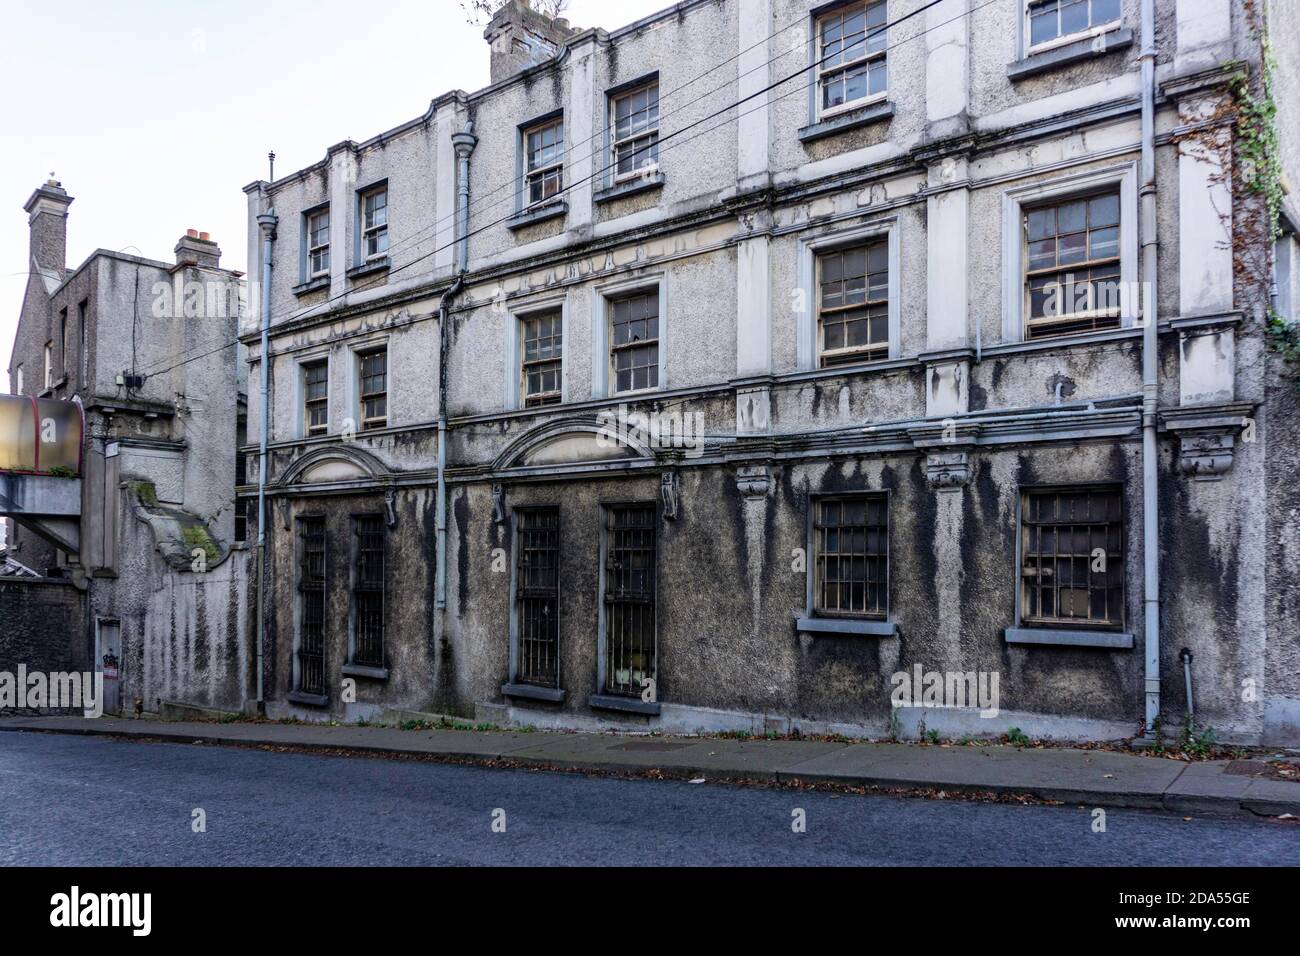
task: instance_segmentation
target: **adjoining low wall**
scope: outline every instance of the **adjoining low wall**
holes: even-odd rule
[[[16,675],[21,664],[29,674],[36,672],[52,673],[85,672],[93,669],[85,622],[85,596],[68,581],[44,578],[2,577],[0,581],[0,672]],[[6,708],[0,711],[1,717],[30,711]],[[44,714],[58,711],[43,709]]]

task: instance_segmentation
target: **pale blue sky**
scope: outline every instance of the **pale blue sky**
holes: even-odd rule
[[[223,265],[244,270],[246,204],[240,187],[266,175],[266,152],[274,148],[280,174],[317,162],[328,146],[350,137],[361,140],[424,113],[433,97],[452,89],[475,90],[488,81],[488,50],[480,27],[469,25],[457,0],[373,0],[366,2],[287,0],[48,0],[5,5],[0,22],[0,271],[0,367],[7,364],[25,284],[28,249],[27,222],[21,206],[53,170],[74,199],[69,218],[68,265],[77,266],[96,248],[118,249],[170,262],[176,240],[188,227],[210,232],[223,249]],[[566,14],[575,25],[613,29],[670,5],[672,0],[571,0]]]

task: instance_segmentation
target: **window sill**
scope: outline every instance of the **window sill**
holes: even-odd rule
[[[567,694],[563,689],[524,684],[508,683],[501,686],[501,692],[505,697],[522,698],[557,703],[563,702]]]
[[[1090,647],[1112,649],[1132,649],[1134,642],[1132,633],[1123,632],[1045,628],[1013,627],[1005,629],[1004,636],[1007,644],[1076,647]]]
[[[633,713],[656,717],[661,711],[659,702],[644,702],[639,698],[594,694],[588,697],[588,705],[594,709]]]
[[[505,223],[506,227],[512,231],[517,230],[566,215],[568,210],[567,202],[562,200],[527,209],[518,213]]]
[[[796,622],[796,630],[801,633],[819,633],[846,636],[860,636],[888,638],[897,636],[897,624],[889,620],[875,620],[848,618],[810,617],[799,617]]]
[[[308,706],[321,707],[329,706],[329,699],[327,695],[323,695],[309,694],[297,691],[292,691],[286,696],[289,702]]]
[[[390,258],[386,256],[363,263],[348,269],[346,273],[347,278],[352,280],[389,270],[391,263]]]
[[[348,663],[341,666],[341,673],[345,675],[361,677],[384,681],[388,679],[390,671],[386,668],[382,668]]]
[[[1009,65],[1007,69],[1008,78],[1013,82],[1041,74],[1062,67],[1130,47],[1134,39],[1133,30],[1126,28],[1109,30],[1096,36],[1081,38],[1072,42],[1036,53],[1031,53],[1024,58]]]
[[[327,289],[330,285],[330,279],[329,275],[323,275],[308,280],[293,287],[291,291],[296,296],[301,296],[322,289]]]
[[[592,201],[598,204],[607,202],[663,187],[666,181],[663,173],[657,171],[653,175],[645,176],[639,176],[621,183],[614,184],[595,193]]]
[[[886,100],[840,114],[801,128],[798,133],[799,140],[806,144],[823,138],[891,119],[894,113],[893,103]]]

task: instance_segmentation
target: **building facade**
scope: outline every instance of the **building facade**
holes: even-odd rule
[[[114,706],[153,712],[174,701],[239,710],[248,698],[253,662],[248,658],[246,553],[235,494],[242,465],[235,450],[243,439],[246,363],[236,342],[243,289],[241,274],[220,267],[220,247],[206,235],[191,229],[177,241],[174,263],[98,249],[76,268],[66,266],[67,220],[72,198],[53,178],[35,191],[26,205],[30,228],[30,274],[7,371],[16,395],[79,404],[84,442],[76,474],[27,476],[31,482],[56,478],[73,491],[65,516],[56,521],[31,516],[0,495],[0,511],[16,525],[7,556],[43,577],[37,584],[20,577],[0,593],[0,613],[13,623],[12,633],[44,633],[53,648],[76,647],[75,663],[106,672]],[[18,599],[22,586],[44,596],[58,587],[71,592],[62,601],[79,607],[72,632],[56,616],[40,617],[41,602]],[[39,660],[3,641],[8,669],[22,661],[35,670]]]
[[[247,505],[253,506],[263,415],[266,445],[261,700],[271,715],[355,719],[403,708],[543,726],[992,736],[1011,727],[1054,737],[1115,737],[1183,725],[1191,683],[1197,725],[1233,741],[1300,739],[1295,371],[1270,349],[1269,316],[1293,322],[1296,208],[1284,185],[1297,171],[1297,28],[1272,5],[1231,0],[854,0],[691,0],[618,30],[580,29],[508,2],[490,24],[492,85],[437,97],[423,116],[364,142],[340,142],[311,168],[248,186],[250,273],[271,275],[265,307],[240,329],[250,360]],[[932,701],[908,710],[890,706],[895,674],[998,674],[997,716]],[[1236,117],[1276,107],[1279,140],[1266,157],[1244,153]]]

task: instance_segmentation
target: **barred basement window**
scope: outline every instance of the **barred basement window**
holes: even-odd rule
[[[518,532],[518,557],[516,587],[517,617],[517,649],[516,682],[558,688],[559,562],[559,508],[530,508],[517,510]]]
[[[822,253],[817,257],[818,281],[819,365],[823,367],[888,358],[889,267],[888,240],[883,239],[869,244]]]
[[[654,505],[611,506],[606,512],[606,558],[604,588],[606,624],[605,690],[610,693],[638,696],[642,693],[642,681],[656,677],[656,509]]]
[[[1027,339],[1119,328],[1121,312],[1120,199],[1118,190],[1072,199],[1050,205],[1025,209],[1023,216],[1026,252]]]
[[[387,423],[387,373],[386,350],[381,349],[360,355],[360,385],[362,428],[366,430],[385,427]]]
[[[564,128],[562,121],[553,121],[525,130],[527,202],[529,206],[545,202],[559,194],[563,187]]]
[[[1102,31],[1117,22],[1120,17],[1120,0],[1026,0],[1025,8],[1028,30],[1028,47],[1033,49]]]
[[[1047,490],[1026,492],[1022,502],[1021,528],[1022,574],[1022,621],[1033,624],[1122,626],[1124,565],[1122,501],[1120,490]]]
[[[826,116],[881,97],[886,93],[887,77],[886,51],[887,47],[887,3],[883,0],[868,3],[860,2],[845,5],[817,20],[817,77],[820,113]]]
[[[612,319],[611,354],[614,382],[614,391],[618,393],[658,387],[659,379],[659,298],[657,289],[616,299],[611,302]]]
[[[524,345],[522,367],[524,402],[526,407],[543,406],[562,402],[562,311],[556,311],[524,317],[521,321]]]
[[[362,254],[365,261],[381,258],[387,254],[389,248],[387,204],[387,186],[374,189],[364,194],[361,200],[362,238]]]
[[[631,179],[657,166],[659,153],[659,87],[658,80],[614,97],[612,102],[613,122],[612,145],[616,181]]]
[[[353,608],[353,643],[351,664],[379,668],[384,668],[385,600],[385,526],[383,515],[358,515],[353,518],[355,558],[352,598]]]
[[[321,695],[325,693],[326,583],[326,537],[324,516],[298,518],[299,551],[300,557],[298,581],[300,616],[298,648],[298,669],[296,690],[303,693]]]
[[[304,404],[303,415],[306,434],[310,436],[324,434],[328,431],[328,361],[322,360],[303,364],[303,384]]]
[[[818,615],[885,618],[888,608],[888,532],[886,495],[873,494],[839,498],[818,499],[815,503],[814,538],[814,610]]]

